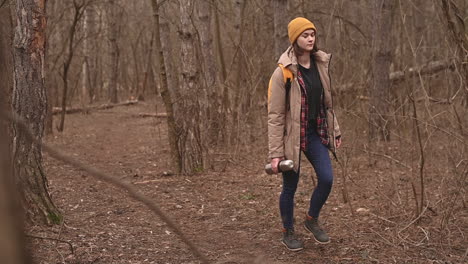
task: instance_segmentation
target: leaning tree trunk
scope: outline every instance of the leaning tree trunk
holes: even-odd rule
[[[159,63],[158,61],[159,71],[160,92],[164,103],[167,115],[168,136],[169,140],[171,160],[171,168],[180,173],[182,169],[181,160],[181,156],[177,144],[177,136],[178,134],[174,114],[173,101],[172,103],[171,95],[168,88],[168,81],[166,71],[165,61],[165,57],[163,53],[161,37],[160,23],[159,10],[158,0],[151,0],[153,11],[154,22],[155,30],[154,28],[155,38],[155,48],[158,53]]]
[[[389,78],[390,66],[392,59],[392,54],[393,46],[391,41],[393,37],[391,33],[393,20],[393,14],[395,6],[395,0],[374,0],[374,7],[373,42],[372,80],[370,95],[369,121],[370,121],[369,135],[371,141],[376,139],[389,140],[390,138],[389,122],[390,98],[390,90],[391,82]]]
[[[16,189],[14,185],[14,180],[11,167],[10,146],[11,138],[8,129],[10,125],[3,117],[10,108],[10,103],[8,99],[11,93],[11,89],[13,86],[13,67],[11,38],[12,28],[11,21],[10,6],[7,4],[0,8],[0,65],[3,65],[0,69],[0,109],[0,214],[2,217],[0,219],[0,260],[4,263],[21,264],[30,263],[25,252],[25,246],[22,228],[22,216],[18,202]]]
[[[45,10],[45,0],[22,0],[16,2],[17,26],[15,32],[14,44],[15,82],[12,105],[15,112],[28,124],[31,131],[37,140],[41,141],[43,135],[47,106],[46,90],[44,84],[44,68],[45,38],[46,19]],[[14,139],[13,154],[15,178],[22,194],[22,201],[26,211],[28,219],[35,222],[40,221],[48,224],[61,222],[61,215],[53,203],[48,192],[47,180],[42,167],[42,159],[41,146],[31,142],[26,137],[26,132],[15,125],[13,131]]]
[[[200,116],[202,109],[199,97],[206,98],[206,90],[201,86],[195,47],[195,30],[192,21],[191,14],[193,7],[193,0],[180,0],[180,15],[181,27],[180,31],[181,47],[181,57],[182,61],[181,70],[182,76],[181,91],[180,91],[182,98],[181,102],[180,113],[177,117],[182,127],[179,139],[179,149],[182,159],[182,171],[185,173],[192,173],[204,169],[204,154],[206,150],[204,146],[205,142],[202,139],[202,134],[205,129],[200,123]]]

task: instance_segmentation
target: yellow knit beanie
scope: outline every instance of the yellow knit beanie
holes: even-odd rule
[[[306,30],[310,29],[314,29],[316,32],[316,29],[313,23],[307,19],[302,17],[298,17],[294,19],[288,24],[288,36],[291,43],[291,44],[295,42],[300,35]]]

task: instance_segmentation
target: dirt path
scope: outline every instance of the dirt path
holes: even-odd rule
[[[298,232],[305,240],[305,250],[297,253],[289,253],[279,242],[281,228],[277,204],[281,181],[277,176],[269,176],[262,172],[263,156],[245,168],[226,161],[226,157],[220,154],[214,171],[190,176],[166,175],[168,149],[164,119],[134,117],[137,113],[153,111],[153,107],[147,103],[95,112],[88,115],[67,115],[65,132],[47,139],[47,143],[86,163],[133,185],[141,192],[161,206],[165,211],[214,263],[427,263],[428,259],[444,259],[434,248],[422,249],[409,247],[392,240],[388,228],[393,220],[381,219],[365,211],[352,216],[348,206],[342,202],[340,178],[336,182],[333,192],[322,214],[324,223],[333,240],[331,244],[322,246],[314,242],[302,227],[302,216],[306,210],[312,187],[311,169],[306,167],[297,195],[296,219]],[[65,216],[65,225],[51,228],[32,227],[28,233],[56,238],[71,242],[75,251],[72,255],[67,244],[35,239],[31,240],[35,260],[40,263],[199,263],[184,244],[173,233],[170,229],[145,207],[129,198],[126,193],[85,174],[80,170],[61,163],[45,155],[45,168],[54,200]],[[350,186],[356,211],[360,204],[367,203],[367,208],[372,208],[372,196],[374,184],[358,178]],[[227,164],[226,171],[221,170]]]

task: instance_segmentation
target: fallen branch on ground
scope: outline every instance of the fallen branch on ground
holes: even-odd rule
[[[416,77],[420,75],[428,75],[435,74],[443,70],[448,69],[452,70],[456,68],[457,62],[453,60],[447,60],[445,61],[432,61],[426,64],[420,65],[414,67],[410,67],[402,71],[397,71],[389,73],[389,78],[393,85],[404,80],[408,78]],[[349,83],[343,84],[338,86],[336,92],[343,92],[352,89],[364,88],[365,84],[369,81],[365,81],[363,82],[359,82]]]
[[[81,108],[67,108],[65,112],[67,113],[65,114],[81,113],[85,112],[86,113],[90,111],[101,110],[108,109],[119,106],[124,106],[133,105],[138,103],[138,100],[132,100],[128,101],[114,104],[105,104]],[[60,107],[53,107],[52,111],[52,115],[54,115],[62,113],[62,108]]]
[[[149,117],[160,118],[167,117],[167,113],[140,113],[133,116],[138,117],[145,118]]]

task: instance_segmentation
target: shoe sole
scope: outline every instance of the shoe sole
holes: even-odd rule
[[[284,241],[281,240],[281,243],[289,250],[293,252],[295,252],[299,251],[303,249],[303,247],[295,249],[292,249],[287,246],[284,242]]]
[[[332,241],[329,239],[328,241],[324,242],[317,240],[317,239],[311,230],[310,231],[304,223],[304,228],[309,232],[311,233],[313,238],[314,238],[314,240],[320,244],[325,244],[323,245],[328,244]]]

